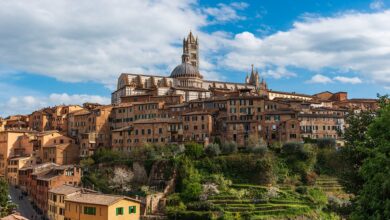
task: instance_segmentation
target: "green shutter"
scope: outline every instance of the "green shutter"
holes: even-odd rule
[[[118,210],[120,209],[116,208],[116,215],[118,215]]]
[[[136,213],[136,206],[133,206],[133,212]]]

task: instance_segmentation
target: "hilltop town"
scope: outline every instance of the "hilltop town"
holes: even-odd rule
[[[158,75],[123,73],[119,76],[116,90],[111,95],[111,104],[85,103],[81,105],[61,105],[39,109],[28,115],[14,115],[0,119],[0,174],[14,189],[16,194],[20,193],[19,199],[30,199],[33,208],[26,217],[32,219],[40,217],[57,220],[90,219],[162,219],[171,213],[177,214],[181,211],[172,196],[184,182],[177,182],[183,175],[179,171],[170,169],[172,160],[182,153],[186,154],[200,146],[205,154],[216,156],[224,153],[228,157],[238,152],[245,155],[244,160],[251,161],[253,156],[263,158],[267,153],[261,153],[261,149],[272,149],[290,144],[317,143],[328,141],[336,148],[341,148],[345,145],[344,134],[349,125],[347,118],[351,113],[374,112],[379,109],[378,99],[350,99],[347,92],[332,92],[326,91],[316,94],[304,94],[271,90],[261,72],[253,66],[241,83],[205,80],[200,72],[199,51],[199,39],[190,32],[183,42],[183,52],[181,62],[169,75]],[[249,174],[247,183],[237,170],[238,179],[231,174],[229,187],[255,194],[256,188],[244,186],[248,183],[260,183],[267,191],[266,185],[278,181],[270,180],[252,180]],[[139,178],[138,185],[149,187],[148,193],[138,194],[125,187],[128,172],[132,179]],[[122,177],[120,188],[104,190],[104,184],[99,185],[100,178]],[[207,199],[229,213],[228,201],[233,194],[226,194],[225,200],[215,195]],[[298,214],[305,214],[311,207],[307,202],[301,204]],[[285,196],[298,204],[302,198],[293,193]],[[149,157],[149,152],[141,150],[152,146],[157,157]],[[194,167],[200,171],[209,165],[195,163]],[[129,162],[127,167],[117,161],[118,157]],[[203,161],[203,156],[193,156],[192,161]],[[230,209],[231,213],[240,213],[238,206]],[[234,150],[222,150],[223,146],[229,146]],[[152,163],[149,168],[146,162],[151,159]],[[224,178],[229,177],[224,169]],[[245,211],[261,209],[246,209],[242,206]],[[188,206],[187,210],[196,211]],[[286,191],[277,191],[280,195]],[[329,178],[337,184],[337,180]],[[105,170],[106,174],[98,173]],[[186,150],[176,150],[182,147]],[[207,219],[203,216],[198,219]]]

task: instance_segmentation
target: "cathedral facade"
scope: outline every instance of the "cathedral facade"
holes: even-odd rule
[[[187,37],[183,41],[183,51],[181,64],[175,67],[169,76],[159,76],[143,74],[122,73],[118,79],[117,90],[112,93],[112,104],[117,104],[121,103],[123,98],[127,97],[143,95],[161,96],[174,95],[181,95],[186,102],[197,99],[209,98],[214,95],[216,91],[231,92],[242,90],[246,90],[253,93],[264,94],[267,92],[267,85],[264,79],[260,80],[258,71],[255,71],[252,64],[252,70],[249,77],[248,75],[243,83],[226,82],[218,81],[205,80],[199,70],[199,42],[197,36],[196,39],[190,31]]]

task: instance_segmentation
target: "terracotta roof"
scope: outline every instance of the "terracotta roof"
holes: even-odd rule
[[[107,206],[115,203],[123,199],[126,199],[134,202],[141,203],[141,201],[127,197],[118,195],[99,194],[87,193],[82,193],[78,194],[72,195],[65,199],[67,201],[79,203],[93,204],[102,205],[107,205]]]
[[[113,132],[120,131],[125,131],[130,130],[134,127],[132,126],[127,126],[125,127],[124,127],[112,130]]]
[[[91,112],[89,110],[85,109],[82,109],[75,111],[70,114],[77,115],[83,115],[88,114]]]
[[[134,124],[138,124],[155,123],[164,123],[177,122],[179,121],[172,118],[155,118],[153,119],[141,119],[134,121]]]
[[[42,136],[49,135],[55,133],[60,133],[56,130],[49,130],[51,131],[46,131],[40,132],[35,136]]]
[[[185,115],[207,115],[205,114],[210,115],[214,112],[210,111],[191,111],[193,112],[189,112],[182,114]]]
[[[28,218],[27,218],[15,213],[16,214],[13,214],[6,216],[2,218],[0,218],[2,220],[28,220]]]
[[[208,90],[203,88],[189,87],[182,87],[176,86],[178,87],[172,87],[172,89],[179,90],[194,91],[209,92],[211,91]]]
[[[48,162],[49,163],[37,164],[32,166],[26,167],[19,169],[20,170],[36,169],[38,170],[43,169],[48,169],[55,166],[59,166],[58,165],[54,163]]]
[[[81,192],[79,191],[84,190],[82,188],[70,185],[63,185],[58,187],[57,187],[50,190],[49,191],[49,192],[57,194],[67,195],[77,192]]]
[[[305,94],[298,93],[292,92],[285,92],[279,91],[269,90],[269,93],[273,93],[284,94],[288,95],[301,96],[313,98],[313,96]]]

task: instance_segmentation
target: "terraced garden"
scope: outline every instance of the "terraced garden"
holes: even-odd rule
[[[328,176],[324,175],[322,175],[317,178],[315,186],[319,188],[327,194],[328,196],[331,195],[338,197],[338,198],[347,199],[351,198],[352,195],[345,192],[341,184],[339,183],[337,178],[335,177]]]
[[[250,216],[250,219],[265,219],[276,218],[279,216],[283,216],[283,218],[309,214],[314,210],[313,203],[305,196],[299,194],[291,190],[277,190],[270,194],[275,194],[273,195],[269,195],[269,188],[264,186],[250,185],[232,185],[233,188],[239,191],[244,191],[245,195],[240,198],[236,196],[228,195],[218,195],[209,197],[209,202],[210,202],[225,213],[234,217],[241,216],[239,217]]]

